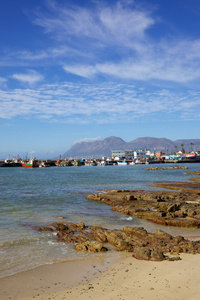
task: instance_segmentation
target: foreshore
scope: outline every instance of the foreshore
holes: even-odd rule
[[[54,264],[41,267],[9,277],[6,277],[0,280],[1,291],[0,296],[1,300],[13,299],[26,300],[49,300],[53,299],[60,300],[66,299],[71,300],[87,300],[91,299],[100,300],[113,300],[156,299],[162,300],[166,299],[171,300],[195,300],[199,299],[200,287],[199,283],[200,279],[199,266],[200,268],[200,259],[199,255],[181,254],[181,260],[177,261],[166,261],[158,262],[137,260],[132,257],[130,253],[116,253],[111,256],[99,255],[88,259]]]
[[[108,234],[113,234],[110,229],[103,232],[107,237],[106,243],[110,241],[112,245],[107,252],[92,254],[86,258],[46,265],[10,276],[5,277],[0,279],[0,299],[3,300],[38,300],[61,300],[65,299],[72,300],[87,300],[91,299],[104,300],[123,300],[145,299],[152,300],[157,299],[162,300],[166,299],[171,300],[195,300],[199,299],[200,288],[199,284],[200,276],[199,270],[200,266],[200,259],[199,242],[193,243],[191,241],[199,241],[199,222],[193,232],[193,235],[174,238],[167,233],[165,237],[170,241],[166,240],[162,247],[166,247],[169,241],[170,247],[163,252],[170,258],[173,254],[174,260],[166,259],[159,261],[152,260],[144,257],[139,259],[133,258],[136,247],[132,244],[134,252],[124,252],[118,249],[118,251],[114,250],[112,242]],[[162,204],[166,206],[167,210],[166,215],[161,216],[165,219],[165,223],[169,221],[168,217],[175,219],[188,219],[195,218],[199,221],[199,182],[196,191],[187,191],[187,195],[180,193],[182,201],[179,206],[178,200],[175,196],[174,192],[159,192],[159,199],[156,193],[152,193],[154,199],[146,198],[151,205],[156,203],[157,207]],[[62,222],[60,223],[54,223],[46,227],[32,229],[46,230],[54,226],[58,232],[57,238],[66,239],[66,243],[75,241],[80,233],[88,233],[88,227],[91,233],[95,238],[95,231],[101,229],[94,226],[86,226],[82,223],[75,224],[73,223]],[[110,202],[113,194],[114,194],[115,203],[117,199],[122,204],[121,196],[123,196],[123,201],[138,205],[137,193],[128,191],[129,195],[126,191],[112,190],[108,193]],[[147,247],[151,247],[149,237],[155,242],[153,234],[146,233],[140,228],[138,234],[145,233],[145,237],[142,235],[143,246]],[[118,229],[118,234],[124,237],[127,230],[130,231],[130,227],[126,227],[122,234]],[[106,196],[106,192],[99,198],[95,195],[102,202]],[[164,236],[160,230],[156,235],[161,236],[161,241]],[[140,243],[135,234],[134,235],[134,243]],[[143,201],[147,194],[140,192],[140,197],[142,194]],[[187,239],[190,241],[188,245],[184,245]],[[78,231],[72,230],[75,225]],[[154,209],[149,212],[155,214]],[[124,245],[122,240],[119,245]],[[175,247],[174,242],[180,247]],[[128,239],[131,244],[133,240]],[[183,223],[179,222],[182,228]],[[180,261],[175,259],[180,257]],[[167,208],[170,203],[170,209]],[[146,201],[144,206],[147,207]]]

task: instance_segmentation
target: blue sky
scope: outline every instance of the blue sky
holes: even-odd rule
[[[13,0],[7,1],[1,0],[0,21],[0,159],[9,155],[26,155],[40,157],[55,157],[69,149],[76,142],[82,140],[91,141],[97,139],[103,139],[112,135],[121,137],[128,142],[141,136],[164,137],[174,140],[178,139],[199,138],[200,124],[200,0],[123,0],[119,1],[109,0],[105,1],[61,0]]]

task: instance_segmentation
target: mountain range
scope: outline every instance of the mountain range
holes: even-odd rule
[[[75,143],[71,148],[62,155],[62,157],[67,158],[71,157],[75,158],[100,158],[103,156],[111,156],[111,150],[124,150],[147,149],[160,151],[164,151],[166,153],[170,153],[176,150],[181,150],[183,144],[183,148],[187,151],[196,150],[194,151],[200,150],[200,139],[180,139],[173,141],[169,139],[164,138],[146,137],[141,137],[129,142],[125,142],[124,140],[119,137],[112,136],[102,140],[98,140],[87,142],[84,141]]]

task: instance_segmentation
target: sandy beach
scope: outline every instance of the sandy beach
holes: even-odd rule
[[[144,261],[137,260],[132,257],[130,253],[115,253],[111,256],[107,255],[103,255],[83,260],[55,264],[37,268],[33,270],[25,272],[12,276],[4,278],[0,280],[1,289],[0,296],[1,300],[13,299],[28,300],[34,299],[41,300],[49,300],[53,299],[60,300],[64,299],[77,300],[91,299],[106,300],[158,299],[162,300],[166,299],[171,300],[195,300],[199,299],[200,289],[199,280],[200,282],[200,255],[196,255],[182,254],[180,261],[164,261],[160,262]]]

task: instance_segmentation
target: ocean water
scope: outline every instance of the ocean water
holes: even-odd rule
[[[66,260],[70,260],[93,254],[78,253],[73,249],[73,245],[57,242],[55,233],[49,232],[39,232],[32,229],[31,226],[36,225],[45,225],[60,221],[55,216],[61,216],[65,217],[64,221],[71,222],[83,222],[88,225],[96,225],[108,228],[121,228],[126,225],[135,226],[141,226],[152,232],[160,228],[174,235],[184,234],[187,235],[200,235],[199,229],[184,229],[159,226],[144,220],[124,215],[120,213],[112,211],[110,206],[100,203],[94,202],[85,198],[86,194],[108,189],[157,190],[149,185],[156,182],[177,181],[187,181],[193,176],[186,172],[200,169],[200,164],[184,164],[188,169],[156,171],[146,171],[147,165],[91,167],[92,166],[70,167],[56,167],[31,169],[19,168],[0,168],[0,277],[7,276],[42,265]]]

